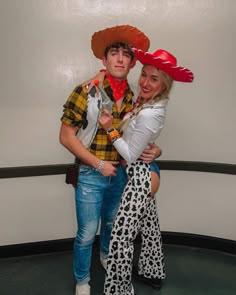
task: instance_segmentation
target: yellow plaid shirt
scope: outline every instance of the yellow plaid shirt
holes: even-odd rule
[[[81,86],[77,86],[71,94],[64,105],[64,111],[61,120],[64,124],[74,127],[78,130],[86,124],[87,100],[87,89]],[[107,135],[103,128],[99,127],[97,131],[96,135],[92,143],[89,148],[89,151],[102,160],[111,161],[116,161],[120,159],[120,157],[118,153],[109,140]],[[118,104],[114,103],[112,115],[113,115],[113,127],[118,128],[121,121],[124,115],[132,109],[132,101],[133,93],[128,84],[119,113],[117,105]],[[110,99],[114,101],[113,92],[106,78],[105,78],[103,87]]]

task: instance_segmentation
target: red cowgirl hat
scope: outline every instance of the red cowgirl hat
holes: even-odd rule
[[[91,43],[91,47],[94,54],[97,58],[101,59],[104,55],[106,47],[112,44],[117,42],[121,42],[129,44],[132,47],[146,51],[148,50],[150,45],[150,41],[148,37],[141,31],[135,27],[128,25],[118,25],[120,26],[116,26],[104,29],[94,33],[92,36]]]
[[[175,81],[186,82],[191,82],[194,80],[194,76],[192,72],[188,69],[184,67],[177,65],[177,58],[165,50],[161,49],[159,49],[152,54],[136,48],[132,48],[136,58],[143,64],[148,64],[156,67],[170,75]]]

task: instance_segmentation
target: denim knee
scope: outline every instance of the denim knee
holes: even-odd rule
[[[76,240],[78,241],[85,246],[90,244],[93,243],[94,239],[95,239],[98,228],[98,226],[97,222],[93,221],[86,223],[86,227],[84,226],[78,226],[78,228],[76,236]]]

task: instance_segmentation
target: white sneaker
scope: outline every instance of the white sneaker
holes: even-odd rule
[[[107,258],[102,258],[104,257],[100,256],[100,260],[101,264],[106,271],[107,268]]]
[[[76,291],[75,295],[90,295],[90,287],[88,283],[87,284],[83,284],[83,285],[76,284]]]

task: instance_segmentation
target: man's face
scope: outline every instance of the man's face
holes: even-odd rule
[[[115,78],[115,79],[120,80],[126,79],[128,74],[130,70],[135,64],[135,63],[131,61],[131,56],[128,50],[121,47],[119,48],[112,48],[108,51],[107,58],[103,57],[102,62],[103,60],[103,65],[105,66],[108,73]]]

